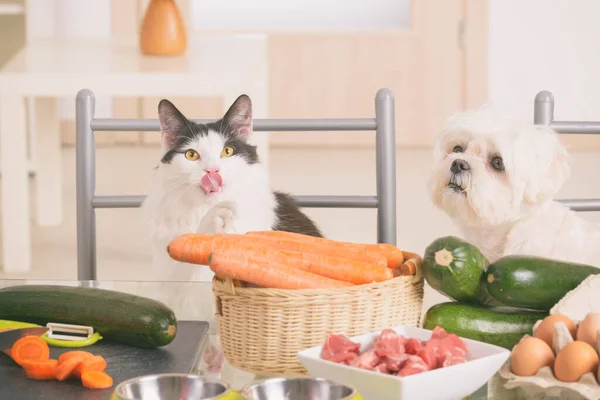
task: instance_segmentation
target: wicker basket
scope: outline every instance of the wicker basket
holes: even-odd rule
[[[234,287],[232,281],[213,280],[213,291],[216,298],[217,320],[221,345],[225,358],[233,367],[256,373],[303,375],[307,373],[297,358],[297,352],[323,343],[327,335],[332,332],[355,336],[399,325],[417,326],[420,320],[423,298],[424,283],[418,267],[416,276],[402,276],[383,282],[356,286],[342,289],[288,290]]]

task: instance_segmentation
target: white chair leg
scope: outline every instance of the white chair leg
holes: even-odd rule
[[[0,94],[0,161],[2,197],[1,196],[3,256],[3,270],[8,273],[29,271],[31,267],[31,243],[29,199],[28,164],[25,101],[21,96],[9,96],[5,94]]]
[[[35,149],[36,189],[36,221],[39,226],[56,226],[61,224],[63,219],[62,206],[62,161],[60,127],[59,110],[59,103],[57,98],[36,98],[34,104],[34,124],[32,137],[36,138],[33,145]]]

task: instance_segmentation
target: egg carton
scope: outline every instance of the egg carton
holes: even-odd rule
[[[527,400],[540,399],[548,400],[552,399],[569,400],[600,400],[600,385],[596,379],[596,375],[590,372],[582,376],[579,381],[570,383],[559,381],[554,375],[550,367],[542,367],[535,376],[525,377],[518,376],[511,373],[510,358],[499,371],[499,375],[506,380],[503,387],[508,390],[515,389],[524,395]],[[550,314],[558,314],[567,316],[578,325],[589,313],[600,312],[600,275],[593,275],[584,280],[577,288],[569,292],[550,310]],[[553,343],[553,349],[556,354],[557,348],[573,339],[568,337],[566,326],[560,324],[555,331],[563,331],[559,334],[555,332],[554,342],[558,336],[561,343]],[[596,348],[600,353],[600,337]],[[533,325],[535,330],[541,321]]]
[[[507,389],[518,389],[526,394],[528,399],[535,398],[539,398],[548,399],[552,398],[570,400],[580,399],[593,400],[600,400],[600,386],[597,382],[594,373],[588,373],[581,377],[579,381],[570,383],[562,382],[556,379],[550,367],[543,367],[535,376],[527,377],[521,377],[511,373],[510,360],[499,371],[500,376],[508,381],[503,385]]]

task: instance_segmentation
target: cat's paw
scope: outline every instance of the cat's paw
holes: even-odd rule
[[[235,215],[235,211],[236,207],[234,203],[224,202],[214,207],[206,214],[201,223],[199,229],[199,233],[216,234],[224,233],[232,228],[232,221]]]

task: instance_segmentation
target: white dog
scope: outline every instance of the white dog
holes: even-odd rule
[[[594,265],[600,265],[600,227],[585,220],[553,199],[570,174],[567,151],[561,144],[556,133],[547,127],[499,116],[488,106],[478,110],[459,113],[450,118],[436,144],[434,169],[430,183],[430,194],[434,204],[446,212],[460,228],[466,240],[475,245],[492,261],[509,254],[532,255]]]

